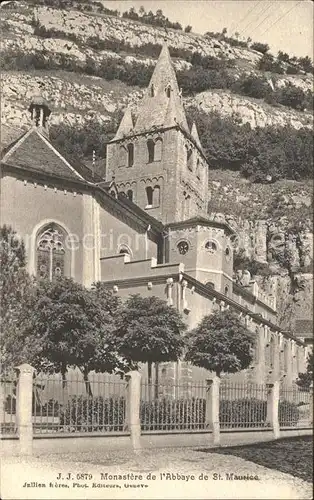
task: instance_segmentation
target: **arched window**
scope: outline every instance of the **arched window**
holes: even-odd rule
[[[274,358],[275,354],[274,341],[273,337],[271,337],[269,347],[269,356],[270,366],[272,370],[274,367]]]
[[[155,143],[155,161],[160,161],[162,158],[162,139],[158,137]]]
[[[214,241],[210,240],[205,243],[205,248],[209,253],[214,254],[217,250],[217,245]]]
[[[227,297],[229,294],[229,290],[228,286],[225,286],[224,291],[224,293]]]
[[[118,153],[118,163],[119,167],[121,167],[125,166],[126,160],[126,158],[127,152],[125,147],[121,145],[119,148]]]
[[[147,205],[148,207],[152,207],[153,203],[153,190],[151,186],[147,186],[149,187],[146,187]]]
[[[155,144],[153,140],[152,139],[148,139],[147,143],[148,155],[148,163],[150,163],[154,162],[155,158]]]
[[[128,167],[132,167],[134,163],[134,145],[131,143],[130,142],[127,146],[128,156]]]
[[[171,90],[172,90],[170,85],[168,85],[165,90],[166,92],[167,97],[170,98],[171,96]]]
[[[286,372],[288,371],[289,361],[289,351],[287,342],[285,342],[284,347],[284,371]]]
[[[187,166],[190,171],[194,170],[193,169],[193,154],[192,149],[188,149],[187,147]]]
[[[215,284],[212,282],[206,282],[206,284],[205,285],[209,288],[215,289]]]
[[[127,245],[123,244],[121,246],[120,244],[119,250],[119,254],[123,254],[130,255],[130,257],[132,253],[130,248]]]
[[[129,189],[126,194],[128,199],[131,201],[133,201],[133,191],[130,189]]]
[[[185,191],[183,191],[182,211],[182,219],[185,220],[189,218],[190,211],[191,207],[191,196]]]
[[[197,159],[196,170],[196,175],[197,179],[201,180],[199,179],[201,179],[200,166],[200,161],[201,160]]]
[[[153,205],[154,207],[158,207],[160,204],[160,185],[159,187],[158,185],[154,187],[153,194]]]
[[[68,275],[69,269],[69,254],[66,252],[64,243],[66,234],[60,227],[54,224],[51,224],[40,232],[37,237],[36,244],[36,258],[37,262],[36,267],[38,277],[53,280],[59,277]]]
[[[285,371],[285,367],[284,350],[284,345],[282,345],[280,350],[279,353],[279,366],[280,372],[284,372]]]
[[[231,257],[231,252],[229,247],[228,246],[225,250],[225,256],[227,261],[230,261]]]
[[[154,85],[153,83],[150,88],[150,96],[153,97],[154,97],[155,94]]]
[[[116,192],[113,190],[111,190],[110,193],[110,195],[114,197],[115,199],[117,197]]]

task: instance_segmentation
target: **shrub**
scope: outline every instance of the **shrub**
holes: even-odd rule
[[[51,125],[50,130],[50,139],[53,145],[69,160],[73,160],[91,157],[93,149],[95,152],[97,158],[106,158],[106,143],[113,138],[119,123],[122,117],[121,111],[117,111],[112,115],[111,120],[103,124],[96,122],[89,122],[79,128],[75,128],[63,123],[56,125]],[[98,173],[103,174],[103,172]]]
[[[253,278],[255,275],[263,276],[270,276],[271,272],[268,264],[256,261],[253,257],[249,257],[245,256],[245,251],[242,247],[239,251],[234,251],[233,267],[234,271],[243,270],[248,270]]]
[[[280,61],[284,62],[289,63],[290,59],[289,55],[288,54],[281,51],[279,51],[277,56],[277,60]]]
[[[288,83],[290,84],[274,92],[273,99],[276,102],[285,106],[302,111],[307,108],[312,108],[313,104],[313,98],[312,93],[309,89],[306,93],[300,88],[293,85],[294,84]]]
[[[267,401],[255,398],[241,398],[243,399],[231,400],[221,400],[219,412],[220,416],[220,422],[221,426],[225,426],[233,428],[240,427],[246,428],[253,427],[270,426],[267,423]],[[299,408],[295,403],[283,400],[279,402],[279,409],[278,414],[279,424],[281,427],[288,426],[296,426],[299,420]]]
[[[172,399],[160,398],[159,400],[151,401],[141,401],[140,410],[141,426],[144,431],[155,430],[191,429],[204,428],[205,422],[205,415],[206,403],[205,399],[197,398],[192,398],[187,400],[183,399]]]
[[[75,431],[86,432],[107,430],[114,431],[122,431],[124,427],[125,415],[125,398],[121,397],[116,397],[104,398],[101,396],[96,397],[76,396],[72,396],[61,410],[60,417],[60,425],[66,427],[68,431]]]
[[[297,404],[286,400],[284,400],[279,402],[279,423],[281,427],[294,426],[296,426],[299,420],[300,415],[300,411]]]
[[[206,156],[210,165],[215,168],[228,169],[240,171],[247,177],[258,182],[269,182],[269,175],[272,181],[284,178],[298,180],[312,178],[312,171],[313,137],[310,129],[304,128],[297,130],[290,126],[278,128],[273,126],[252,129],[249,124],[241,125],[232,117],[222,117],[216,112],[206,113],[191,106],[187,111],[188,123],[195,121]]]
[[[269,51],[269,47],[268,44],[264,44],[259,42],[254,42],[251,46],[250,48],[263,54],[265,54]]]
[[[159,430],[190,429],[198,429],[205,428],[206,400],[201,398],[181,399],[174,400],[165,398],[160,398],[159,400],[149,401],[141,401],[140,410],[141,427],[143,431]],[[220,400],[219,409],[219,418],[221,427],[236,428],[269,427],[267,420],[267,401],[255,398],[243,398],[232,400]],[[279,422],[280,426],[296,426],[299,419],[299,409],[296,404],[286,401],[279,401]]]
[[[155,15],[152,11],[146,12],[144,8],[145,7],[141,7],[138,13],[136,11],[134,7],[130,7],[129,11],[125,11],[122,15],[122,17],[141,22],[145,24],[167,28],[170,28],[178,30],[182,30],[182,25],[177,22],[171,22],[168,18],[164,16],[161,9],[157,10]]]
[[[234,82],[234,78],[230,75],[224,70],[205,70],[199,66],[193,66],[193,68],[186,70],[180,71],[177,73],[177,77],[179,86],[183,89],[185,95],[191,95],[191,94],[205,91],[209,89],[218,89],[229,88]]]
[[[190,33],[192,30],[192,26],[191,25],[187,25],[184,30],[186,33]]]
[[[297,59],[298,65],[307,73],[312,73],[313,71],[313,64],[309,56],[304,56],[306,57],[301,57]]]
[[[264,71],[272,71],[272,69],[274,62],[274,57],[270,54],[265,53],[262,58],[256,63],[257,69]]]
[[[36,405],[36,411],[35,413],[35,408],[33,408],[33,414],[34,414],[42,416],[57,416],[59,413],[60,406],[59,402],[51,398],[43,405]]]
[[[298,74],[300,72],[298,68],[294,66],[290,65],[288,65],[286,71],[287,74],[294,75]]]
[[[242,399],[230,400],[220,400],[219,416],[221,427],[235,428],[240,427],[244,428],[253,427],[261,427],[262,424],[266,425],[267,411],[267,402],[256,398],[240,398]]]
[[[261,77],[255,76],[249,76],[242,79],[237,80],[232,87],[233,91],[244,95],[256,98],[264,98],[268,95],[271,90],[270,86],[266,79]]]

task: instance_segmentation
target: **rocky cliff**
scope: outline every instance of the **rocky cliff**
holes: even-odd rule
[[[261,59],[261,54],[250,49],[230,46],[226,41],[180,31],[159,28],[108,15],[85,14],[76,10],[60,10],[20,3],[17,10],[6,10],[2,12],[1,24],[2,40],[1,50],[2,58],[17,54],[24,55],[19,68],[8,69],[2,73],[2,105],[1,110],[2,146],[13,140],[29,125],[27,107],[32,96],[40,94],[52,103],[53,111],[50,121],[51,125],[65,123],[73,127],[79,127],[90,121],[104,123],[119,109],[124,109],[130,102],[136,108],[136,104],[143,94],[143,88],[127,85],[119,80],[110,81],[81,72],[77,69],[90,61],[97,65],[115,60],[119,64],[136,62],[148,67],[155,64],[155,60],[139,50],[148,44],[161,44],[166,39],[170,48],[233,62],[232,71],[235,78],[244,74],[257,76],[256,63]],[[266,288],[276,284],[280,322],[286,327],[293,327],[294,318],[308,315],[311,308],[310,288],[313,247],[311,193],[311,186],[306,182],[282,181],[267,185],[254,184],[240,177],[238,173],[228,171],[210,170],[210,195],[209,212],[213,218],[226,218],[235,229],[238,236],[236,247],[237,251],[243,250],[242,257],[265,265],[259,281]],[[217,111],[223,116],[236,116],[242,124],[248,123],[253,127],[282,126],[289,125],[297,129],[304,127],[311,128],[313,121],[312,114],[307,111],[299,111],[283,106],[274,106],[261,100],[236,94],[224,89],[212,89],[185,98],[185,105],[196,107],[207,113]],[[264,74],[271,88],[281,88],[291,84],[306,91],[312,88],[313,80],[310,75],[297,75],[293,76]],[[29,69],[27,56],[40,54],[54,63],[52,68]],[[89,40],[95,37],[109,47],[117,42],[128,48],[128,52],[91,47]],[[178,57],[173,60],[177,71],[191,67],[191,62]],[[69,62],[75,64],[76,70],[69,71]]]

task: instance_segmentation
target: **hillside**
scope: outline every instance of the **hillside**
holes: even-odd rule
[[[283,325],[292,327],[293,317],[310,313],[304,294],[311,279],[313,246],[312,221],[311,149],[313,117],[311,112],[313,75],[298,70],[296,74],[261,70],[262,53],[249,48],[232,44],[222,37],[200,35],[169,28],[165,29],[109,14],[82,11],[82,4],[74,4],[69,9],[58,9],[29,3],[15,4],[15,9],[1,9],[2,106],[1,111],[2,147],[13,140],[29,125],[28,106],[32,96],[40,94],[50,102],[53,112],[50,119],[51,139],[60,150],[69,156],[75,151],[89,165],[91,148],[96,150],[98,171],[104,175],[105,141],[109,139],[122,110],[131,103],[133,114],[148,82],[162,43],[166,40],[173,58],[189,119],[195,118],[210,165],[210,194],[209,213],[214,217],[226,217],[240,235],[238,250],[246,249],[239,264],[248,266],[253,274],[263,275],[265,288],[276,277],[279,294],[279,315]],[[79,143],[77,130],[86,135],[86,147]],[[265,264],[256,270],[256,262]]]

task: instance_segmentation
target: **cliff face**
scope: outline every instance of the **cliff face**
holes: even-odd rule
[[[65,123],[77,128],[90,121],[106,122],[118,110],[131,103],[134,107],[143,94],[143,89],[126,85],[118,80],[110,81],[78,72],[67,71],[61,64],[65,59],[73,61],[78,65],[84,65],[88,59],[98,64],[113,60],[120,62],[139,62],[147,66],[155,64],[155,60],[140,54],[139,48],[149,44],[161,44],[166,39],[170,48],[185,50],[236,62],[232,72],[237,77],[244,73],[254,75],[258,74],[256,63],[262,55],[250,49],[232,47],[225,41],[190,33],[161,29],[120,18],[104,15],[83,14],[75,10],[60,10],[20,4],[17,11],[3,11],[1,20],[2,36],[1,55],[13,53],[17,50],[25,55],[42,54],[57,63],[54,69],[27,69],[4,71],[2,75],[2,105],[1,110],[2,146],[13,140],[29,125],[28,105],[32,96],[40,94],[53,104],[53,112],[50,119],[51,124]],[[250,183],[234,172],[210,170],[210,195],[209,210],[213,218],[225,217],[237,232],[236,250],[244,249],[246,257],[267,264],[269,272],[259,279],[263,287],[276,287],[280,322],[286,327],[293,327],[293,321],[295,317],[309,314],[311,307],[310,287],[313,246],[311,197],[312,191],[309,183],[281,181],[274,184],[264,185]],[[258,99],[249,98],[221,90],[210,90],[185,99],[186,106],[195,106],[206,112],[217,111],[224,116],[236,116],[241,124],[250,123],[252,127],[279,126],[289,125],[295,128],[312,127],[313,119],[311,113],[296,111],[283,106],[273,106]],[[279,88],[290,84],[307,91],[312,88],[313,80],[309,75],[294,76],[266,74],[270,87]],[[131,51],[117,53],[110,50],[94,50],[87,42],[92,36],[107,42],[117,41],[129,44]],[[34,34],[36,25],[59,33],[52,38],[45,38]],[[188,68],[192,65],[185,60],[176,57],[174,63],[177,70]]]

